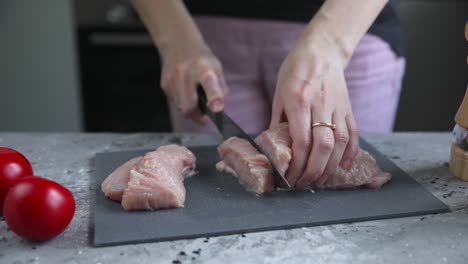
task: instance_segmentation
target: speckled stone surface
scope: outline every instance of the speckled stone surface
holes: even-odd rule
[[[94,186],[92,176],[94,165],[92,159],[95,153],[109,151],[148,148],[156,144],[174,142],[190,145],[214,144],[219,139],[204,135],[144,134],[86,134],[0,133],[0,145],[14,148],[25,154],[32,163],[36,174],[57,181],[72,190],[77,202],[77,209],[73,221],[65,232],[53,240],[43,243],[34,243],[25,241],[9,231],[4,220],[0,218],[0,264],[41,263],[222,263],[400,263],[468,263],[468,182],[461,182],[449,174],[448,165],[451,137],[450,133],[421,133],[371,134],[362,136],[385,154],[452,209],[451,213],[354,223],[217,237],[101,248],[91,247]]]

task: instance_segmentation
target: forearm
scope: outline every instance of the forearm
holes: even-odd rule
[[[202,37],[191,16],[181,0],[132,0],[133,5],[139,14],[147,28],[157,48],[162,52],[175,41],[179,42],[183,41],[195,45],[197,42],[202,43],[203,41]]]
[[[343,57],[345,65],[347,64],[360,40],[367,31],[375,19],[386,4],[388,0],[326,0],[320,9],[308,25],[306,32],[321,32],[323,37],[332,45],[337,45]]]

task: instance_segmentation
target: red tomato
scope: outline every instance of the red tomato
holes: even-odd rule
[[[53,238],[62,232],[69,224],[73,217],[75,210],[75,200],[72,193],[68,189],[53,181],[39,177],[28,177],[18,180],[15,184],[11,186],[5,199],[4,208],[4,217],[8,226],[18,235],[27,239],[37,241],[44,241]]]
[[[7,192],[11,185],[20,178],[26,176],[33,176],[33,171],[31,165],[27,158],[20,153],[10,148],[0,147],[0,214],[3,207],[3,202],[5,198]]]

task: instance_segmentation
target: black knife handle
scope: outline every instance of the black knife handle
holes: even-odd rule
[[[199,108],[203,114],[206,114],[208,110],[208,103],[207,96],[202,86],[200,85],[198,85],[197,88],[198,104]]]

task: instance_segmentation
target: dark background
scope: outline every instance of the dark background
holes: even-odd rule
[[[29,1],[25,0],[5,0],[0,2],[0,131],[113,131],[117,132],[170,131],[170,125],[165,97],[158,87],[159,65],[157,53],[146,32],[127,0],[62,0]],[[468,17],[468,0],[400,0],[400,14],[406,49],[407,68],[395,127],[395,131],[448,131],[453,128],[455,115],[468,83],[468,67],[466,63],[468,44],[464,38],[464,27]]]
[[[400,0],[400,16],[404,35],[407,58],[407,69],[404,81],[395,128],[398,131],[415,131],[452,130],[454,123],[454,116],[463,98],[468,82],[468,67],[466,63],[468,54],[468,45],[463,34],[465,24],[468,20],[468,1],[464,0]]]

